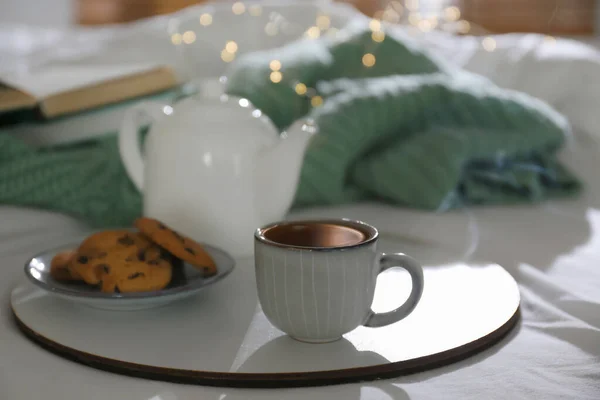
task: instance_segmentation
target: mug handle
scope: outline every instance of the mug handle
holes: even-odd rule
[[[135,105],[126,111],[119,133],[118,138],[119,151],[121,160],[129,177],[133,183],[140,191],[143,189],[144,173],[144,161],[140,147],[139,134],[139,128],[144,123],[153,123],[165,115],[170,115],[173,111],[172,107],[166,104],[155,102],[144,102]]]
[[[367,327],[381,327],[395,323],[405,318],[414,310],[420,299],[423,291],[424,283],[423,270],[420,264],[415,260],[409,256],[401,253],[396,253],[392,254],[382,254],[380,258],[380,270],[378,274],[392,268],[403,268],[409,273],[412,281],[412,289],[409,297],[404,304],[392,311],[383,313],[376,313],[371,310],[369,315],[366,321],[363,325]]]

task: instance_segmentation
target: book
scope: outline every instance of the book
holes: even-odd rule
[[[4,84],[0,83],[0,113],[19,109],[28,108],[32,108],[37,104],[37,100],[32,96],[22,91],[17,90],[10,87]]]
[[[171,106],[180,99],[196,94],[196,88],[192,85],[180,85],[175,88],[125,101],[118,103],[96,108],[91,110],[79,112],[44,121],[31,120],[10,125],[0,126],[0,134],[12,135],[25,143],[35,147],[43,147],[67,145],[117,134],[120,128],[126,112],[132,106],[140,102],[149,101],[157,101]],[[141,119],[139,128],[144,128],[150,125],[153,121]]]
[[[162,14],[172,13],[187,7],[206,2],[206,0],[101,0],[76,0],[77,6],[76,18],[78,23],[82,25],[92,25],[111,24],[127,22]]]
[[[178,85],[178,80],[171,68],[161,66],[117,65],[113,66],[99,65],[75,65],[67,67],[49,68],[24,76],[0,76],[2,83],[0,87],[0,123],[6,124],[7,119],[17,123],[24,115],[22,110],[30,110],[27,116],[34,119],[47,120],[74,113],[80,112],[171,89]]]

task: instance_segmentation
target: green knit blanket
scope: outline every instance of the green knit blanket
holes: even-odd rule
[[[485,79],[450,67],[430,54],[413,40],[399,33],[388,34],[383,41],[374,41],[367,26],[351,25],[336,38],[298,41],[283,48],[241,56],[228,72],[228,93],[247,98],[272,119],[278,128],[283,129],[299,117],[313,118],[319,126],[319,134],[310,142],[302,168],[294,206],[334,204],[371,200],[385,201],[402,206],[439,210],[479,204],[538,202],[547,198],[575,194],[581,186],[576,178],[557,162],[555,154],[562,144],[569,129],[565,119],[541,101],[522,94],[501,89]],[[128,224],[141,213],[141,196],[129,180],[120,161],[115,136],[83,144],[58,148],[32,149],[12,137],[0,134],[0,202],[50,209],[81,217],[97,227]]]

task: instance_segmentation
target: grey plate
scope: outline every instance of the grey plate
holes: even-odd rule
[[[50,267],[52,258],[61,251],[76,249],[80,242],[73,242],[38,254],[25,263],[25,274],[32,283],[51,294],[73,301],[97,308],[116,310],[130,310],[150,308],[160,306],[193,295],[203,288],[221,280],[231,273],[235,265],[234,259],[224,251],[208,245],[202,245],[215,261],[218,271],[216,275],[207,278],[203,277],[201,271],[186,262],[179,268],[174,268],[172,281],[166,288],[158,291],[134,293],[103,293],[98,288],[78,282],[61,282],[52,278],[50,274]]]

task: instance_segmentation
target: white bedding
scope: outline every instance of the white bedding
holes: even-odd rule
[[[415,239],[406,244],[406,251],[430,263],[440,262],[432,249],[419,245],[420,240],[435,243],[465,261],[492,261],[503,265],[520,283],[522,298],[522,323],[502,343],[470,359],[448,367],[389,381],[320,388],[269,391],[209,388],[162,383],[123,377],[81,366],[48,353],[33,345],[17,332],[6,304],[11,289],[22,277],[22,264],[27,256],[43,247],[53,246],[86,227],[72,219],[51,213],[4,206],[0,207],[0,294],[4,305],[0,307],[0,399],[103,399],[168,400],[199,399],[413,399],[600,399],[600,178],[599,112],[600,96],[600,54],[591,47],[562,39],[552,44],[535,35],[513,35],[497,37],[498,48],[492,54],[483,50],[478,39],[428,35],[422,39],[465,68],[488,76],[502,86],[523,90],[541,97],[567,115],[575,128],[572,142],[560,155],[586,184],[584,193],[576,199],[553,201],[537,206],[479,208],[446,214],[431,214],[376,205],[368,205],[305,211],[310,215],[346,216],[374,222],[388,239],[401,232]]]
[[[454,63],[470,71],[487,77],[502,87],[522,91],[542,99],[567,116],[575,127],[591,133],[598,133],[598,117],[594,110],[600,101],[600,38],[583,40],[559,38],[550,38],[536,34],[517,34],[492,36],[496,44],[494,51],[489,52],[484,49],[481,37],[467,37],[457,38],[442,34],[428,34],[418,36],[435,51]]]
[[[279,391],[206,388],[147,381],[119,376],[91,369],[59,358],[39,348],[20,335],[13,323],[7,306],[0,308],[0,399],[142,399],[146,400],[217,399],[412,399],[597,399],[600,392],[600,205],[600,183],[594,176],[600,165],[600,149],[595,146],[578,147],[563,157],[587,183],[586,193],[578,199],[552,202],[537,207],[483,208],[449,214],[436,215],[375,205],[367,205],[305,211],[310,216],[341,216],[364,219],[380,227],[383,238],[390,238],[396,233],[402,233],[412,238],[403,245],[403,250],[416,256],[428,265],[453,261],[439,258],[435,249],[418,243],[432,241],[455,259],[497,262],[506,267],[521,285],[523,322],[500,344],[470,359],[451,366],[394,380],[336,387]],[[10,291],[22,278],[22,264],[25,258],[43,247],[51,247],[84,229],[80,223],[64,216],[37,211],[3,206],[0,210],[0,260],[0,292],[6,305]]]

